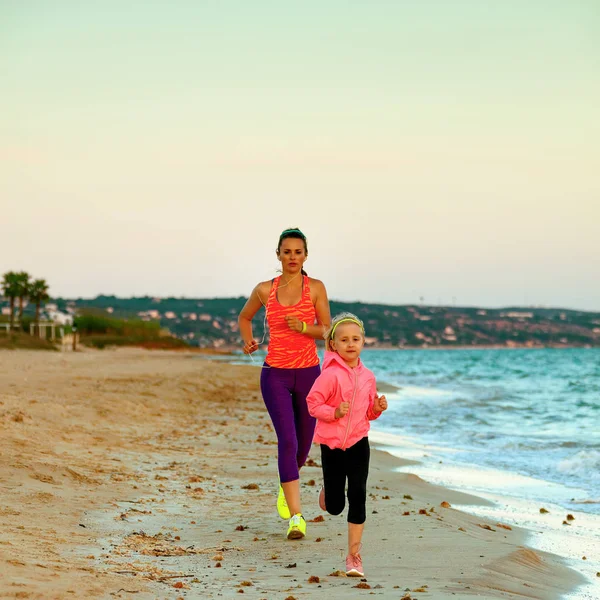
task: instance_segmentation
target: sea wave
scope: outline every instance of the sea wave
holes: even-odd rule
[[[600,408],[600,349],[589,351],[522,350],[517,353],[491,350],[476,350],[468,352],[387,352],[372,350],[364,359],[378,378],[401,388],[390,395],[389,411],[378,426],[413,437],[425,444],[454,449],[453,459],[468,464],[498,468],[581,490],[579,498],[598,498],[600,491],[600,432],[597,425]],[[598,504],[592,504],[589,511],[598,513]]]
[[[592,479],[600,479],[600,451],[594,450],[581,450],[573,456],[566,458],[559,462],[557,469],[562,473],[572,475],[574,474],[588,477]]]

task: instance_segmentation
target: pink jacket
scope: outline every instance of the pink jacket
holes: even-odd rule
[[[322,371],[313,385],[307,397],[308,410],[312,416],[317,418],[314,442],[326,445],[332,449],[340,448],[345,450],[367,435],[370,428],[370,421],[377,418],[382,414],[373,412],[373,405],[376,394],[376,382],[374,374],[359,361],[354,369],[350,368],[337,353],[326,351]],[[350,402],[350,408],[347,414],[339,419],[335,419],[335,411],[342,401]]]

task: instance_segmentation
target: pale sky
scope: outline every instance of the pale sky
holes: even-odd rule
[[[0,272],[23,269],[48,281],[53,296],[90,297],[98,294],[209,297],[247,296],[258,281],[276,276],[275,247],[281,230],[296,225],[307,234],[309,246],[308,273],[326,284],[330,298],[394,304],[424,303],[489,306],[542,305],[600,311],[600,8],[598,0],[482,0],[262,1],[39,1],[0,0]]]

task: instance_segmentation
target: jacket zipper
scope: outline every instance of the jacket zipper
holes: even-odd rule
[[[353,394],[348,415],[348,420],[346,428],[345,436],[341,448],[342,450],[346,450],[345,446],[348,436],[350,427],[352,411],[356,394],[357,386],[357,374],[355,369],[354,374],[355,380]]]

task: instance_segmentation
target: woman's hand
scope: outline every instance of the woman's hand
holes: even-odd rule
[[[301,333],[304,325],[304,322],[299,319],[298,317],[290,315],[286,315],[284,318],[286,321],[289,328],[294,331]]]
[[[244,354],[250,354],[254,352],[258,349],[259,345],[257,341],[258,340],[252,339],[251,340],[245,343],[243,347],[243,350]]]
[[[385,395],[380,396],[376,395],[374,401],[373,407],[373,411],[376,413],[380,413],[386,410],[388,406],[388,404]]]

